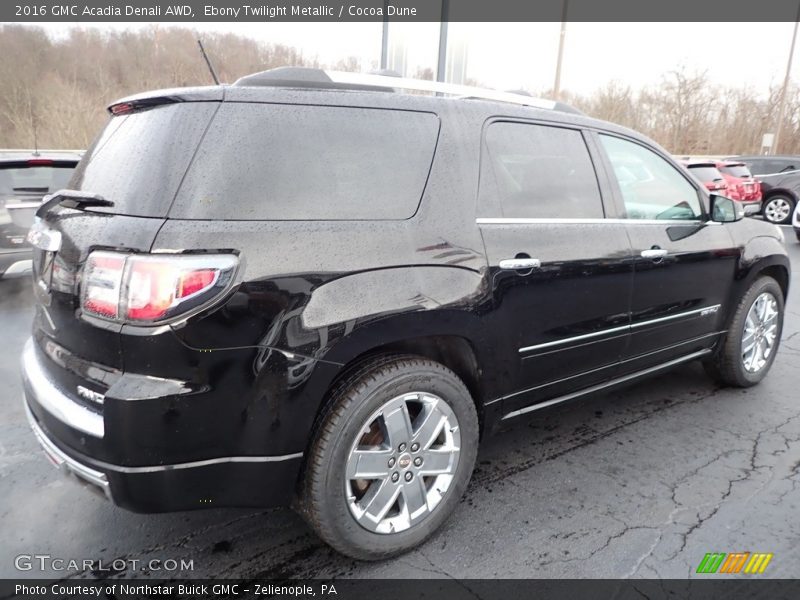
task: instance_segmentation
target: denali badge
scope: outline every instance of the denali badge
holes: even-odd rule
[[[104,400],[104,394],[99,393],[86,388],[80,385],[78,385],[76,389],[79,396],[91,402],[98,404],[103,404]]]

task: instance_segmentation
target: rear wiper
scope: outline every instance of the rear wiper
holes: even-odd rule
[[[58,205],[63,205],[72,208],[77,208],[87,206],[114,206],[113,202],[106,199],[99,195],[81,191],[63,189],[52,194],[44,197],[43,202],[36,211],[36,216],[42,218],[52,208]]]

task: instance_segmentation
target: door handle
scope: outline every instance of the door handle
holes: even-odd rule
[[[652,248],[641,251],[641,257],[649,259],[659,259],[664,257],[668,255],[668,250],[660,248]]]
[[[500,261],[499,264],[500,269],[507,270],[526,270],[538,268],[541,266],[541,260],[534,258],[514,258],[512,259],[505,259]]]

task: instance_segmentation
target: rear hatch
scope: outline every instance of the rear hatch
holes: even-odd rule
[[[167,215],[183,176],[217,107],[217,102],[167,102],[143,107],[130,103],[122,114],[115,115],[84,156],[67,187],[87,195],[100,196],[112,204],[108,206],[55,206],[43,214],[35,229],[43,233],[34,251],[34,278],[37,301],[33,333],[40,346],[53,360],[48,362],[48,368],[65,389],[75,390],[79,375],[86,377],[95,372],[102,384],[103,371],[123,370],[119,323],[91,324],[82,318],[80,306],[80,289],[82,269],[90,252],[101,249],[140,252],[148,252]]]

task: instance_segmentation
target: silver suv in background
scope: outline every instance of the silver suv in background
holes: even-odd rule
[[[66,187],[81,156],[83,151],[61,150],[0,150],[0,279],[8,279],[30,274],[32,253],[30,246],[25,241],[26,234],[33,221],[34,214],[41,202],[44,195]]]

